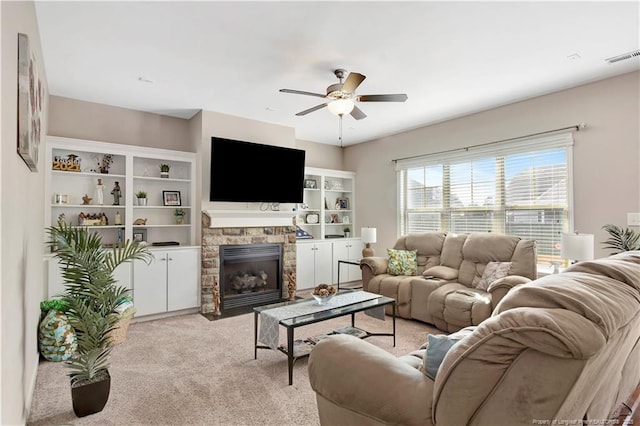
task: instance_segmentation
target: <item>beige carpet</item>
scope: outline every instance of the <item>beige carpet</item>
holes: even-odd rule
[[[254,361],[253,336],[253,313],[211,321],[198,314],[192,314],[166,319],[132,324],[129,328],[127,340],[114,348],[110,370],[112,381],[110,398],[102,412],[79,419],[73,414],[67,371],[63,364],[44,361],[39,364],[37,381],[28,425],[140,425],[144,424],[175,425],[199,424],[206,425],[319,425],[314,392],[310,388],[307,371],[307,358],[300,359],[294,364],[293,386],[288,385],[286,356],[278,351],[258,350],[258,359]],[[371,337],[368,341],[397,355],[403,355],[419,347],[426,339],[427,333],[440,333],[435,329],[416,321],[397,319],[397,344],[393,349],[391,337]],[[296,339],[313,336],[350,323],[348,316],[296,329]],[[360,313],[356,315],[356,325],[371,331],[390,331],[392,324],[390,318],[383,322]],[[281,342],[286,341],[286,331],[281,327]]]

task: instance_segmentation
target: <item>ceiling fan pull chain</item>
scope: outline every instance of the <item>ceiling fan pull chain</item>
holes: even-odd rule
[[[343,114],[340,114],[339,117],[339,135],[340,145],[341,149],[343,147],[342,132],[342,124]]]

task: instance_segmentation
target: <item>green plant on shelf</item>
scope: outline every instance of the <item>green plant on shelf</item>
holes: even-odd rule
[[[185,212],[183,209],[175,209],[174,212],[174,216],[181,217],[185,216],[186,213]]]
[[[145,191],[141,190],[135,194],[137,198],[147,198],[147,193]]]
[[[168,173],[170,169],[170,166],[167,164],[160,164],[159,167],[161,172],[165,172]]]

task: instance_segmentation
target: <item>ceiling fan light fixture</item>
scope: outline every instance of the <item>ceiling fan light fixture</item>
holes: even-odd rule
[[[339,116],[350,113],[353,109],[355,105],[352,99],[337,99],[328,103],[327,107],[332,114]]]

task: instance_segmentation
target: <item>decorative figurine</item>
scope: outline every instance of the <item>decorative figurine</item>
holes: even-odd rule
[[[83,205],[90,205],[92,198],[88,197],[88,194],[86,194],[82,197],[83,203]]]
[[[99,205],[103,205],[104,201],[103,194],[103,190],[104,186],[102,183],[102,179],[99,178],[96,187],[96,195],[95,193],[96,203]]]
[[[115,214],[114,225],[120,225],[122,224],[121,220],[121,216],[119,212],[117,210]]]
[[[120,205],[121,191],[118,180],[114,183],[114,187],[111,192],[111,195],[113,195],[113,205]]]

